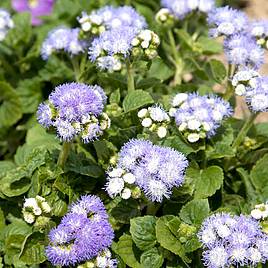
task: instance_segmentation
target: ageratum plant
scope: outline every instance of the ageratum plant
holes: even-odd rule
[[[0,267],[10,268],[65,267],[88,268],[190,268],[268,267],[268,125],[268,78],[262,68],[267,61],[268,22],[257,17],[250,19],[243,10],[224,5],[222,1],[207,0],[87,1],[61,0],[28,1],[2,0],[0,4]],[[230,1],[237,7],[239,1]]]

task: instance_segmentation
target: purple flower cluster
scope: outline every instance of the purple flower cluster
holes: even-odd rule
[[[268,110],[268,77],[258,77],[260,78],[256,78],[256,82],[254,86],[255,87],[251,86],[247,87],[245,97],[246,95],[246,101],[250,109],[254,112],[267,112]]]
[[[41,49],[41,55],[44,60],[47,60],[52,53],[55,52],[65,52],[72,56],[75,55],[79,54],[84,52],[87,45],[87,42],[79,39],[79,31],[81,31],[77,28],[72,29],[62,26],[56,28],[49,32],[49,33],[46,39],[43,43]]]
[[[14,27],[14,23],[9,13],[4,9],[1,9],[0,7],[0,41],[4,40],[9,30]]]
[[[202,12],[208,12],[213,8],[215,4],[215,0],[161,0],[161,5],[169,10],[169,12],[179,19],[182,19],[188,14],[194,10],[198,10]]]
[[[173,187],[178,187],[182,185],[184,181],[184,173],[185,169],[188,165],[188,162],[184,155],[173,149],[166,147],[162,147],[154,145],[149,141],[134,139],[126,143],[120,150],[118,164],[118,168],[125,171],[128,175],[126,179],[123,177],[125,182],[129,182],[130,174],[132,175],[131,182],[143,190],[144,194],[149,200],[154,201],[161,202],[164,197],[169,198]],[[120,181],[118,177],[118,183],[122,183],[121,189],[124,188],[124,181]],[[109,190],[110,178],[108,178],[108,182],[106,186]]]
[[[108,220],[108,216],[104,206],[99,197],[91,195],[83,196],[76,202],[71,205],[69,211],[62,219],[61,223],[55,228],[50,231],[49,236],[49,245],[46,249],[46,254],[49,261],[56,266],[71,266],[84,261],[90,260],[96,257],[110,246],[114,237],[114,232]]]
[[[105,129],[109,127],[110,121],[106,114],[102,112],[107,98],[102,88],[96,85],[92,86],[80,83],[69,83],[58,86],[50,95],[47,103],[40,104],[37,113],[39,123],[47,128],[51,127],[55,127],[59,138],[64,141],[70,141],[76,136],[80,136],[83,142],[87,143],[95,139],[102,134]]]
[[[53,8],[54,0],[12,0],[12,6],[16,11],[21,12],[30,12],[32,17],[32,25],[38,25],[42,24],[42,19],[41,21],[40,16],[50,15],[50,12],[51,14]]]
[[[211,26],[210,33],[211,37],[216,37],[222,35],[228,36],[232,35],[236,33],[244,32],[247,29],[248,25],[248,19],[246,15],[242,12],[231,8],[227,6],[225,7],[217,8],[213,9],[209,12],[207,20],[209,25]]]
[[[238,33],[240,34],[235,34],[225,39],[224,44],[225,53],[227,57],[229,63],[239,66],[245,66],[257,69],[263,64],[264,60],[264,50],[256,43],[256,39],[253,37],[244,33]]]
[[[137,13],[135,9],[129,6],[114,7],[110,6],[106,6],[88,14],[86,12],[82,12],[82,16],[77,19],[81,25],[82,30],[85,32],[90,32],[93,34],[98,34],[104,31],[112,30],[117,29],[123,27],[129,27],[137,30],[141,30],[147,26],[146,23],[145,18]]]
[[[251,268],[259,263],[265,263],[268,259],[268,235],[262,232],[259,222],[252,218],[243,215],[237,216],[232,216],[226,213],[217,213],[207,218],[203,223],[201,229],[198,234],[199,239],[205,250],[203,253],[203,262],[206,267],[212,268],[247,266],[248,264]]]
[[[221,98],[216,96],[210,95],[201,96],[197,93],[192,93],[188,94],[184,93],[179,93],[173,98],[172,105],[173,107],[171,113],[175,118],[176,124],[181,132],[182,132],[189,142],[196,142],[201,138],[209,137],[214,135],[216,130],[221,124],[222,120],[232,115],[232,109],[229,103],[225,101]]]

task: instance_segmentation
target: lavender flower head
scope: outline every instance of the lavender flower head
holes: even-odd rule
[[[78,22],[80,23],[82,31],[86,33],[89,32],[94,35],[98,35],[105,31],[113,30],[124,27],[128,27],[132,28],[137,31],[146,28],[146,23],[145,18],[137,13],[135,9],[129,6],[116,7],[108,6],[103,7],[98,10],[93,11],[89,14],[83,11],[81,17],[78,17]]]
[[[103,252],[107,252],[111,244],[114,237],[114,233],[111,226],[108,221],[108,217],[103,204],[98,197],[90,195],[86,195],[81,197],[76,203],[71,205],[69,212],[64,216],[60,224],[49,232],[49,244],[46,249],[46,254],[49,261],[56,266],[70,266],[75,265],[81,262],[87,261],[100,256]],[[83,212],[84,208],[89,213],[77,213],[77,208],[73,212],[74,207],[76,208],[80,207]],[[99,220],[95,221],[96,214]],[[78,212],[82,212],[78,208]]]
[[[179,93],[173,98],[172,105],[173,107],[170,111],[170,115],[175,117],[175,121],[178,128],[183,134],[187,139],[190,143],[196,142],[201,139],[215,135],[217,129],[220,125],[223,120],[228,117],[232,115],[232,109],[229,103],[223,100],[222,98],[211,95],[201,96],[196,93],[185,94],[187,93]]]
[[[246,95],[246,101],[250,109],[254,112],[267,112],[268,110],[268,77],[260,77],[256,79],[255,87],[247,87],[245,97]]]
[[[79,30],[78,28],[72,29],[67,28],[67,27],[62,26],[56,28],[49,32],[47,37],[43,43],[41,49],[41,55],[44,60],[47,60],[52,53],[55,52],[65,52],[71,55],[71,56],[79,54],[84,52],[84,50],[87,44],[87,42],[79,39]]]
[[[232,216],[226,213],[218,213],[209,217],[204,221],[198,234],[199,239],[202,244],[205,251],[203,253],[203,262],[206,267],[213,268],[236,266],[245,266],[247,265],[254,266],[260,263],[265,263],[267,260],[267,249],[262,248],[262,243],[267,244],[268,235],[262,232],[259,222],[249,217],[243,215],[237,216]]]
[[[231,36],[224,41],[224,45],[225,53],[227,57],[229,63],[239,66],[243,66],[245,67],[257,69],[263,64],[264,60],[264,50],[257,44],[255,39],[251,36],[244,33],[244,34],[240,33],[242,34],[236,34]]]
[[[14,27],[14,23],[10,15],[6,10],[2,9],[0,9],[0,41],[3,41],[5,38],[9,30],[13,28]]]
[[[227,6],[225,7],[217,8],[213,9],[209,12],[207,20],[209,25],[211,26],[210,33],[211,37],[217,37],[221,35],[228,36],[245,31],[247,29],[248,25],[248,19],[246,15],[242,12],[231,8]]]
[[[38,25],[42,24],[42,19],[41,21],[40,16],[50,15],[51,11],[52,12],[54,0],[12,0],[12,7],[18,12],[30,12],[32,17],[32,25]]]
[[[109,195],[113,197],[118,194],[123,195],[125,189],[135,189],[134,185],[141,189],[149,200],[154,201],[161,202],[164,197],[169,198],[172,192],[172,188],[181,186],[184,181],[184,172],[188,164],[188,162],[184,155],[173,149],[166,147],[162,147],[154,145],[149,141],[133,139],[126,143],[120,150],[117,168],[109,172],[108,173],[108,181],[106,185],[106,189]]]
[[[138,56],[135,54],[140,54],[145,56],[150,59],[154,58],[157,54],[156,50],[160,42],[159,37],[153,32],[149,30],[145,30],[138,32],[136,28],[130,27],[122,27],[111,30],[103,32],[100,36],[94,39],[89,49],[89,57],[92,62],[96,62],[97,66],[102,70],[107,70],[111,72],[121,70],[123,64],[126,58],[132,56]]]
[[[69,83],[58,86],[50,95],[47,103],[40,104],[37,113],[39,123],[46,128],[53,127],[56,129],[58,137],[63,141],[71,141],[74,137],[79,136],[85,144],[90,142],[102,134],[105,129],[109,127],[110,123],[110,119],[108,117],[103,111],[106,100],[106,96],[102,88],[96,85],[94,86],[90,86],[80,83]]]
[[[179,19],[183,19],[187,14],[195,10],[198,10],[202,12],[208,12],[213,8],[215,4],[215,0],[161,0],[161,5],[165,8],[167,8],[170,12],[172,14]]]
[[[266,48],[268,48],[268,42],[267,44],[268,38],[268,20],[257,20],[259,21],[255,21],[250,24],[250,34],[256,38],[258,44],[265,47]]]

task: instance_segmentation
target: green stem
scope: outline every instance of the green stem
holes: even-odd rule
[[[134,91],[135,89],[134,71],[133,70],[132,65],[128,59],[126,63],[127,73],[127,80],[128,92]]]
[[[70,150],[71,146],[71,143],[69,142],[64,142],[62,146],[62,149],[59,155],[57,163],[61,168],[64,168],[65,163],[69,155]]]
[[[249,117],[245,122],[242,128],[238,134],[232,145],[232,148],[235,149],[242,143],[248,132],[252,126],[258,114],[259,113],[254,113],[249,116]]]
[[[73,68],[76,82],[80,82],[80,66],[78,58],[75,56],[71,58],[71,61]]]
[[[182,78],[183,62],[177,50],[176,44],[172,30],[168,30],[169,43],[170,43],[171,48],[171,52],[172,52],[175,63],[176,70],[174,78],[174,84],[177,85],[181,84]]]
[[[148,203],[147,207],[146,212],[147,215],[151,215],[155,216],[159,208],[160,208],[160,204],[157,204],[153,202],[149,202],[151,203]]]

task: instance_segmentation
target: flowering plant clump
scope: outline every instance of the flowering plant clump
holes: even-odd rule
[[[268,90],[268,76],[265,67],[268,44],[268,20],[248,17],[239,0],[230,1],[200,0],[112,0],[108,1],[40,0],[0,0],[0,267],[11,268],[63,267],[84,268],[203,268],[266,267],[268,263]]]

